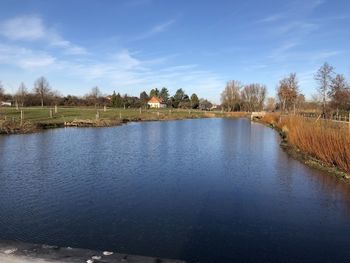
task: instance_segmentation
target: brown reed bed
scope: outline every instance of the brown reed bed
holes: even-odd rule
[[[267,114],[264,118],[260,119],[265,123],[267,123],[280,130],[282,135],[289,145],[296,148],[307,155],[320,161],[321,163],[331,167],[335,167],[349,174],[350,174],[350,130],[348,124],[341,124],[330,121],[312,119],[308,119],[298,116],[281,116],[278,114]]]

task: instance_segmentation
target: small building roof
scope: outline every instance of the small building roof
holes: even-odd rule
[[[147,102],[150,103],[162,103],[160,104],[164,103],[162,99],[155,96],[154,96]]]

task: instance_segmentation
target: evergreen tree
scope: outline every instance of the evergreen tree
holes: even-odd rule
[[[156,89],[152,89],[150,92],[149,98],[150,96],[150,98],[155,97],[159,97],[159,91],[156,87]]]
[[[191,96],[191,105],[193,109],[197,109],[199,106],[199,99],[198,97],[194,92]]]
[[[167,88],[163,87],[160,92],[159,95],[160,98],[163,99],[164,102],[167,102],[169,98],[169,93]]]
[[[112,107],[116,107],[117,101],[117,96],[115,91],[114,90],[111,98],[111,101]]]

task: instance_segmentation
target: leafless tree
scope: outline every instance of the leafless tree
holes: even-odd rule
[[[98,102],[98,101],[102,94],[101,93],[100,88],[99,90],[98,86],[96,86],[92,88],[90,94],[88,94],[88,99],[89,97],[91,101],[92,100],[95,106],[96,109]]]
[[[28,92],[26,87],[24,83],[22,82],[19,87],[16,93],[15,98],[18,104],[22,107],[24,106],[26,98],[28,94]]]
[[[51,102],[54,103],[52,104],[57,106],[58,105],[60,101],[63,96],[62,95],[58,90],[53,90],[55,91],[50,92]]]
[[[226,86],[224,90],[221,95],[221,99],[222,105],[228,111],[240,110],[240,92],[242,85],[239,81],[234,80],[230,80],[232,81],[227,82]]]
[[[266,95],[266,88],[264,85],[258,84],[249,84],[244,87],[241,93],[241,96],[243,107],[246,111],[252,112],[253,111],[259,111],[263,109]]]
[[[334,108],[342,110],[348,110],[350,106],[350,90],[349,85],[346,80],[344,76],[338,73],[332,81],[330,86],[330,90],[328,92],[328,96],[330,97],[331,101],[331,106]]]
[[[296,73],[290,73],[288,77],[286,77],[281,80],[280,79],[279,85],[277,89],[277,95],[280,102],[280,106],[282,110],[282,111],[289,110],[293,109],[295,112],[297,101],[297,100],[299,93],[299,86],[298,81],[296,75]]]
[[[323,109],[323,113],[325,113],[328,93],[329,90],[333,79],[334,69],[333,67],[326,62],[319,69],[314,77],[315,79],[318,83],[319,84],[318,88],[318,92],[320,93],[322,97]]]
[[[273,97],[268,97],[267,100],[266,107],[269,112],[270,110],[270,112],[275,110],[276,106],[276,99]]]
[[[3,99],[5,91],[1,82],[0,80],[0,101]]]
[[[305,96],[302,94],[298,94],[298,96],[297,96],[295,105],[297,109],[303,109],[305,107],[306,99],[305,101]]]
[[[44,105],[44,99],[46,98],[50,91],[50,87],[48,82],[45,77],[41,77],[37,79],[34,85],[34,91],[40,98],[41,103],[41,107],[45,106]]]

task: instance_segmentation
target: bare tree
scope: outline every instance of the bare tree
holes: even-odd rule
[[[348,110],[350,106],[350,90],[349,85],[346,80],[344,76],[340,74],[337,74],[333,80],[330,86],[330,90],[328,92],[328,96],[330,97],[331,101],[331,106],[334,108],[342,110]]]
[[[305,108],[305,102],[306,104],[305,96],[303,94],[299,94],[297,97],[296,102],[296,104],[295,104],[297,108],[297,109],[301,109]]]
[[[322,97],[323,107],[323,114],[325,114],[327,98],[328,92],[330,88],[330,86],[332,82],[334,72],[334,68],[326,62],[319,69],[314,77],[317,82],[319,83],[318,90]]]
[[[52,103],[56,106],[60,103],[61,98],[63,97],[61,93],[57,90],[53,90],[55,91],[51,91],[50,94],[50,98]]]
[[[254,111],[259,111],[263,109],[265,99],[266,95],[266,88],[264,85],[258,84],[249,84],[244,87],[241,93],[241,98],[244,110],[251,112]]]
[[[1,82],[0,80],[0,101],[3,99],[5,91]]]
[[[240,108],[240,90],[242,86],[241,82],[234,80],[230,80],[232,81],[227,82],[226,86],[224,90],[221,95],[221,100],[223,107],[227,109],[229,111],[239,110]]]
[[[17,103],[23,107],[25,103],[26,98],[28,94],[27,88],[26,87],[24,83],[22,82],[19,87],[17,91],[15,96]]]
[[[298,81],[296,75],[296,73],[290,73],[288,77],[286,77],[281,80],[280,79],[279,85],[277,89],[277,95],[280,102],[280,106],[282,110],[283,111],[288,110],[288,111],[292,109],[293,107],[294,113],[296,108],[297,100],[299,93],[299,86]]]
[[[44,105],[44,100],[49,93],[50,91],[50,87],[48,81],[43,77],[41,77],[37,79],[34,85],[34,92],[40,97],[41,103],[41,107],[45,106]]]
[[[266,107],[269,112],[270,110],[270,112],[275,110],[276,106],[276,99],[273,97],[269,97],[268,96],[267,101]]]
[[[98,102],[98,101],[101,96],[101,92],[99,88],[97,87],[99,86],[94,86],[96,87],[93,87],[89,95],[88,96],[93,102],[95,106],[96,109]]]

